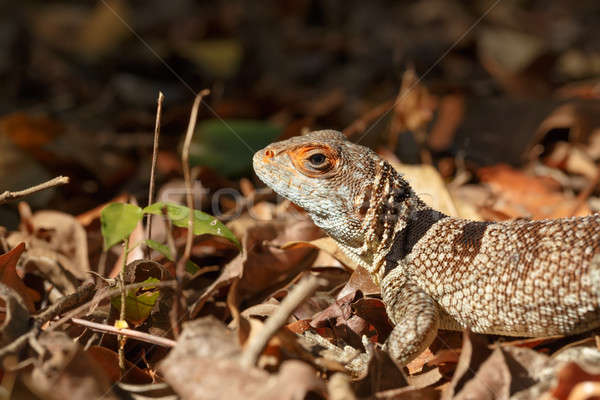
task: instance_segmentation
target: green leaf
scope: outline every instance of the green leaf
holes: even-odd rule
[[[147,246],[159,252],[169,260],[173,262],[175,261],[173,256],[168,246],[155,241],[148,238],[145,242]],[[187,260],[185,270],[192,275],[200,270],[200,268],[197,264],[190,260]]]
[[[174,262],[174,258],[169,247],[166,244],[162,244],[151,239],[147,239],[145,242],[148,247],[159,252],[169,260]]]
[[[194,220],[193,231],[194,235],[209,234],[222,237],[230,241],[240,248],[240,243],[233,233],[221,222],[214,217],[208,214],[198,210],[194,210]],[[171,203],[165,203],[159,202],[152,205],[151,211],[165,207],[167,208],[167,216],[176,227],[188,228],[189,214],[190,211],[188,207]],[[161,250],[153,247],[149,244],[150,247],[160,252]],[[161,252],[162,254],[167,255]]]
[[[157,202],[147,206],[142,210],[144,214],[148,214],[161,215],[162,211],[165,206],[166,205],[162,202]]]
[[[237,177],[250,174],[252,170],[252,157],[248,148],[255,149],[262,148],[275,140],[281,133],[281,128],[263,121],[236,119],[222,121],[217,119],[204,121],[198,124],[197,129],[192,141],[190,149],[190,164],[194,166],[198,165],[210,167],[229,177]]]
[[[138,326],[146,320],[150,314],[160,294],[160,291],[155,289],[155,286],[151,284],[160,281],[156,278],[151,277],[142,282],[147,283],[149,285],[139,289],[135,289],[128,291],[125,302],[126,316],[126,321],[134,326]],[[114,308],[120,311],[121,301],[120,294],[111,298],[111,303]]]
[[[123,203],[111,203],[101,211],[101,230],[104,241],[104,249],[107,250],[114,245],[128,238],[142,217],[142,209],[135,205]]]
[[[200,270],[200,268],[197,264],[190,260],[189,259],[186,263],[185,270],[192,275],[193,275]]]

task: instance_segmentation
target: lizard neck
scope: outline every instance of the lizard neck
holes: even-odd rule
[[[443,215],[427,206],[416,194],[410,186],[391,165],[384,161],[380,161],[375,167],[376,174],[373,182],[362,194],[361,205],[358,209],[359,218],[351,224],[358,228],[360,233],[359,240],[346,241],[346,237],[338,232],[328,231],[327,233],[335,239],[343,250],[352,258],[357,261],[370,272],[376,281],[380,279],[388,254],[395,243],[404,241],[399,236],[406,236],[410,227],[414,225],[414,220],[424,214],[438,215],[442,217]],[[406,254],[396,255],[396,266]]]

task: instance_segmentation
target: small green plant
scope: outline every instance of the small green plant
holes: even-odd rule
[[[123,203],[114,203],[110,204],[103,209],[101,213],[101,229],[104,240],[104,249],[106,250],[118,243],[126,241],[144,215],[149,214],[161,215],[164,208],[166,211],[166,216],[170,219],[174,226],[181,227],[187,227],[190,210],[188,207],[171,203],[158,202],[142,208],[135,205]],[[193,231],[194,235],[210,234],[222,237],[232,242],[239,248],[240,244],[238,240],[228,228],[214,217],[208,214],[198,210],[194,210],[194,220]],[[146,244],[150,247],[162,253],[162,246],[156,242],[151,240],[146,240]]]
[[[121,272],[121,280],[123,281],[125,274],[125,265],[128,253],[131,249],[136,247],[139,243],[130,247],[128,239],[131,234],[144,215],[149,214],[162,215],[164,210],[165,215],[176,227],[187,227],[191,210],[188,207],[171,203],[158,202],[143,208],[135,205],[123,203],[111,203],[101,211],[101,230],[104,241],[104,251],[121,242],[124,247],[124,261]],[[113,299],[112,304],[118,309],[122,309],[120,318],[115,324],[121,327],[127,327],[126,319],[134,323],[146,319],[158,297],[158,291],[139,295],[134,292],[126,293],[125,299]],[[240,244],[238,240],[230,230],[213,216],[198,210],[194,210],[193,229],[194,235],[209,234],[222,237],[232,242],[239,248]],[[163,254],[167,259],[174,261],[174,256],[168,246],[147,238],[144,243],[149,247]],[[185,269],[192,274],[199,269],[197,265],[189,260]],[[152,282],[149,282],[147,289],[152,289]]]

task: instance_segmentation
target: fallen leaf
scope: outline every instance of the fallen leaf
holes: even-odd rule
[[[86,400],[99,398],[110,399],[117,399],[109,379],[102,366],[97,363],[93,357],[82,350],[81,346],[64,333],[55,331],[51,332],[42,332],[37,344],[46,352],[43,360],[36,364],[32,371],[24,374],[23,379],[28,389],[42,398],[46,399],[57,400],[71,399],[76,400]]]
[[[364,397],[378,392],[405,387],[408,383],[402,372],[390,357],[388,353],[374,346],[372,355],[368,363],[368,367],[363,372],[363,376],[359,377],[352,385],[357,396]]]
[[[149,374],[132,363],[128,360],[126,360],[126,373],[122,376],[119,366],[118,357],[117,353],[105,347],[99,346],[92,346],[84,352],[91,356],[102,368],[112,383],[122,381],[127,383],[140,384],[147,384],[152,383],[152,378]]]
[[[478,169],[477,173],[482,181],[488,184],[498,199],[494,208],[513,217],[530,217],[534,219],[540,219],[569,217],[578,201],[574,197],[570,197],[560,192],[558,183],[548,178],[530,176],[507,165],[497,165]],[[582,216],[590,214],[589,206],[582,204],[575,216]]]
[[[592,374],[589,373],[574,362],[570,362],[563,366],[557,374],[557,382],[554,388],[550,392],[553,397],[558,400],[571,400],[574,398],[570,394],[575,388],[579,384],[583,382],[594,382],[599,385],[600,381],[600,373]],[[591,396],[590,392],[587,396]]]
[[[293,241],[285,243],[281,248],[284,249],[296,249],[310,247],[317,248],[325,252],[333,257],[349,268],[354,269],[358,268],[358,263],[349,257],[339,248],[334,240],[328,236],[324,238],[321,238],[310,241]]]
[[[22,298],[26,305],[29,312],[33,313],[35,310],[34,302],[39,301],[41,297],[36,291],[26,286],[17,273],[16,268],[17,263],[21,255],[25,249],[25,243],[20,243],[10,251],[4,254],[0,255],[0,281],[12,289],[14,289]]]
[[[0,342],[1,347],[9,344],[19,337],[26,333],[30,328],[30,315],[22,298],[16,291],[4,284],[0,282],[0,304],[4,309],[0,316],[1,329]]]

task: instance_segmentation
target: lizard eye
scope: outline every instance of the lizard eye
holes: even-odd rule
[[[309,162],[315,167],[319,167],[320,166],[326,162],[326,157],[324,154],[320,153],[315,153],[308,158]]]
[[[296,169],[301,173],[310,177],[319,177],[326,178],[339,162],[339,158],[335,150],[328,146],[314,145],[307,145],[292,150],[288,153]]]

